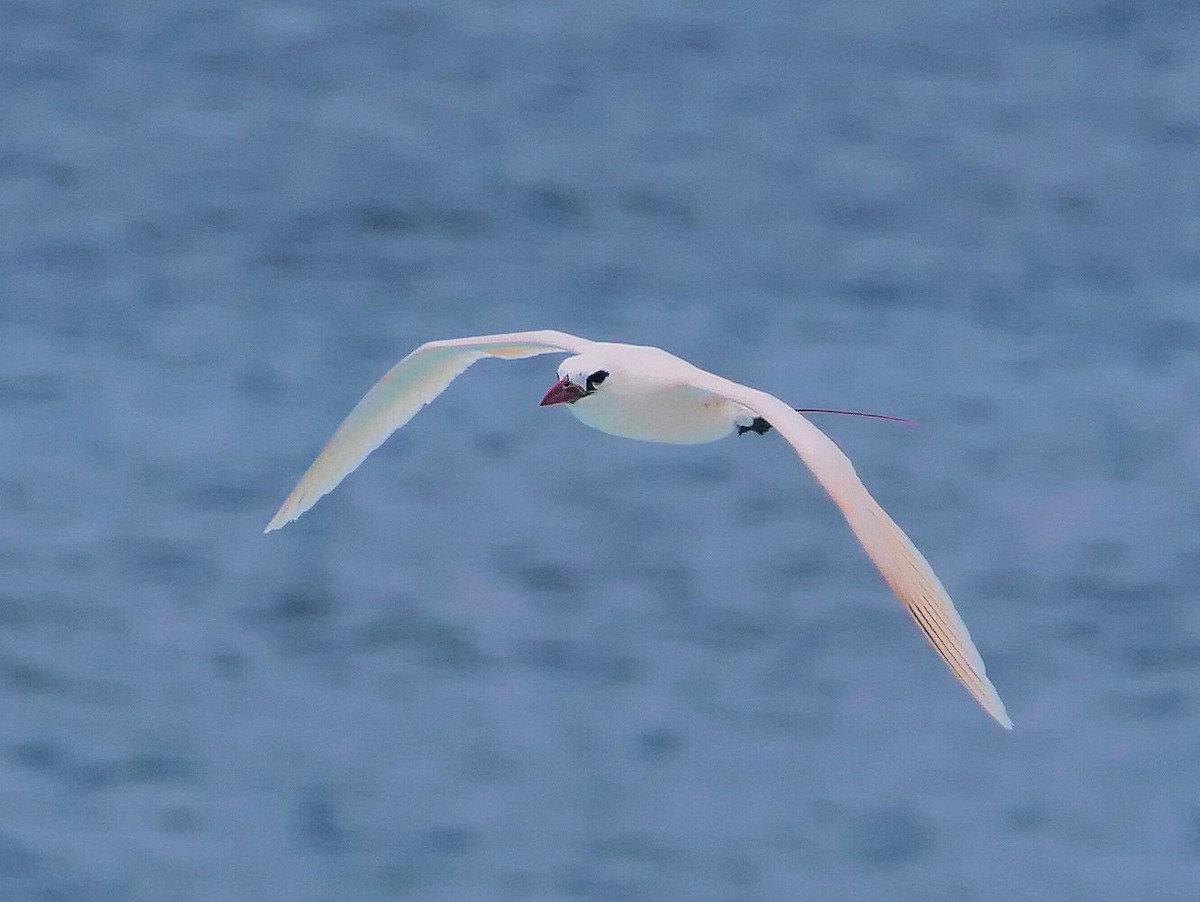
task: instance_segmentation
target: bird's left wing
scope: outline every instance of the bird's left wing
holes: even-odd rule
[[[336,486],[397,429],[405,424],[424,406],[441,394],[452,381],[473,363],[486,357],[515,359],[557,352],[579,353],[594,344],[588,340],[552,329],[434,341],[426,343],[402,359],[377,382],[349,413],[267,525],[265,532],[274,530],[297,518]]]
[[[878,504],[859,479],[849,459],[831,439],[790,406],[771,395],[693,367],[685,381],[741,404],[765,419],[783,435],[840,509],[869,557],[943,661],[973,697],[1003,728],[1012,729],[1012,722],[999,695],[986,674],[986,668],[953,602],[924,557],[904,532]]]

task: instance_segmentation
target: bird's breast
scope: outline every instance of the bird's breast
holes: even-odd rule
[[[641,392],[597,392],[570,405],[571,412],[581,422],[591,427],[613,435],[647,441],[687,444],[711,442],[730,434],[739,418],[746,416],[743,408],[718,395],[689,387],[671,387]]]

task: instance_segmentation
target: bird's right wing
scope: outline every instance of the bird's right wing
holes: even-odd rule
[[[358,403],[338,428],[267,525],[265,532],[274,530],[297,518],[336,486],[397,429],[405,424],[424,406],[441,394],[452,381],[473,363],[486,357],[515,359],[557,352],[580,353],[594,344],[588,340],[552,329],[434,341],[426,343],[405,357],[383,376]]]
[[[1013,725],[968,632],[950,597],[922,554],[864,487],[848,458],[830,438],[787,404],[769,394],[695,368],[687,382],[743,405],[769,422],[790,444],[840,509],[870,559],[946,665],[978,703],[1007,730]]]

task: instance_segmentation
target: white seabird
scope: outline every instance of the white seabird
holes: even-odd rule
[[[487,357],[515,359],[551,353],[572,354],[558,366],[558,379],[541,400],[541,406],[563,404],[582,423],[609,434],[648,441],[686,444],[711,442],[736,432],[779,430],[839,508],[870,559],[944,662],[976,701],[1007,730],[1013,725],[965,626],[943,586],[921,553],[863,486],[847,456],[800,412],[768,393],[719,377],[657,347],[592,341],[550,329],[428,342],[399,361],[353,408],[265,528],[268,533],[299,517],[352,471],[395,430],[405,424],[474,362]]]

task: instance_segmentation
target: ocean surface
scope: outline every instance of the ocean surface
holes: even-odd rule
[[[1117,0],[827,0],[513,0],[97,3],[3,0],[0,28],[0,901],[383,900],[1194,900],[1200,891],[1200,3]],[[865,559],[835,509],[775,433],[685,448],[612,439],[536,402],[554,377],[555,358],[479,363],[298,523],[264,537],[264,524],[353,402],[396,360],[426,339],[541,327],[662,347],[803,406],[844,406],[915,417],[921,426],[821,417],[870,488],[922,548],[957,601],[1017,726],[1002,732],[950,677]]]

